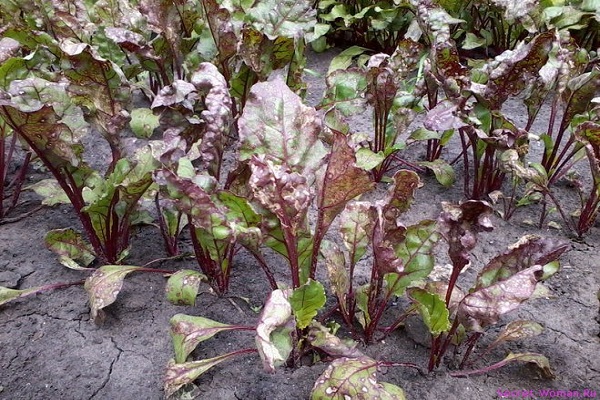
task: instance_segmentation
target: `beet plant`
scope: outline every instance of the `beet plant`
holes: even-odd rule
[[[444,203],[438,222],[439,231],[448,245],[448,255],[452,263],[452,272],[448,282],[431,282],[423,288],[410,288],[407,293],[415,303],[432,336],[429,366],[430,371],[440,366],[449,347],[464,344],[465,349],[460,368],[466,365],[473,349],[488,327],[498,323],[501,316],[517,308],[523,302],[535,297],[544,290],[541,282],[555,274],[559,268],[557,258],[569,248],[566,243],[531,235],[522,238],[505,252],[493,258],[478,273],[475,285],[466,293],[457,288],[457,279],[464,270],[471,265],[470,251],[476,247],[479,232],[492,230],[490,219],[492,208],[484,202],[469,201],[460,205]],[[538,325],[529,321],[521,321],[507,326],[492,347],[504,341],[525,337],[538,330]],[[522,354],[510,354],[505,361],[476,372],[485,372],[513,361],[535,362],[548,372],[548,360],[541,354]],[[469,373],[456,373],[460,375]]]

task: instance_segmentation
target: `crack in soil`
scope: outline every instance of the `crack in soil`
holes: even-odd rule
[[[105,378],[98,389],[89,397],[89,400],[94,399],[106,386],[110,380],[113,370],[114,366],[119,360],[121,356],[124,351],[119,347],[115,340],[111,337],[110,339],[114,347],[118,352],[109,365],[108,372]]]

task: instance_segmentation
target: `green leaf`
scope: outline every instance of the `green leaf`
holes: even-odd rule
[[[255,341],[260,356],[263,361],[263,366],[266,371],[273,372],[276,366],[282,365],[287,359],[293,347],[292,334],[295,327],[295,321],[292,314],[292,308],[288,299],[289,291],[278,290],[272,292],[267,301],[260,316],[256,331]]]
[[[98,321],[99,311],[114,302],[122,287],[123,281],[127,274],[142,269],[141,267],[117,265],[105,265],[96,270],[85,282],[84,287],[88,294],[90,305],[90,316],[93,321]]]
[[[35,183],[35,184],[29,186],[26,188],[32,190],[38,195],[43,197],[42,204],[52,206],[59,204],[70,204],[70,199],[63,190],[55,179],[49,178],[51,179],[44,179]]]
[[[355,358],[342,357],[334,360],[318,379],[313,388],[311,394],[311,400],[331,399],[335,400],[358,399],[401,400],[406,400],[402,389],[394,385],[381,383],[377,382],[377,362],[369,357],[363,356]]]
[[[238,326],[224,324],[199,316],[191,316],[183,314],[175,314],[170,321],[170,334],[173,341],[176,362],[181,363],[185,362],[188,356],[194,351],[198,344],[211,338],[219,332],[239,329]]]
[[[396,295],[402,295],[406,289],[412,282],[426,278],[431,272],[435,263],[435,258],[433,254],[433,250],[440,238],[435,221],[425,220],[414,225],[407,227],[405,233],[405,239],[394,246],[396,256],[403,262],[403,269],[401,273],[390,273],[385,276],[389,289]]]
[[[96,258],[92,246],[84,240],[80,233],[70,228],[64,229],[57,229],[49,231],[45,237],[46,246],[51,250],[60,256],[60,262],[68,268],[75,269],[87,269],[80,266],[87,267]]]
[[[348,116],[362,112],[364,109],[366,101],[364,97],[367,86],[367,82],[365,73],[355,68],[348,69],[340,69],[333,71],[327,75],[326,82],[327,88],[323,99],[320,104],[320,107],[326,109],[334,107],[341,112],[344,116]]]
[[[328,70],[327,75],[328,76],[333,72],[337,70],[346,70],[351,66],[353,58],[360,55],[364,54],[368,49],[358,46],[351,46],[343,51],[332,59]]]
[[[439,336],[440,334],[449,330],[451,326],[449,319],[449,312],[446,307],[445,302],[439,295],[430,293],[423,289],[417,288],[410,288],[408,292],[409,297],[417,303],[417,306],[425,324],[428,328],[431,334],[435,337]]]
[[[200,283],[203,281],[207,281],[207,277],[203,274],[197,271],[191,270],[180,270],[169,277],[166,287],[166,294],[168,301],[176,305],[195,305],[195,301],[198,293]]]
[[[230,359],[234,357],[239,353],[233,352],[227,354],[208,359],[201,360],[182,363],[176,363],[172,360],[169,361],[166,374],[164,387],[165,397],[167,398],[172,395],[184,385],[191,383],[208,370],[222,362]]]
[[[309,279],[307,283],[295,289],[289,297],[289,302],[295,315],[297,327],[303,329],[308,326],[321,308],[325,305],[326,299],[325,290],[323,286],[320,282]]]
[[[0,306],[18,298],[24,297],[30,294],[38,292],[41,287],[37,287],[26,289],[20,290],[12,289],[0,286]]]
[[[365,147],[360,147],[356,153],[356,166],[368,171],[372,170],[380,165],[385,160],[386,156],[382,152],[376,153],[369,149]]]
[[[431,162],[419,162],[419,164],[433,171],[439,183],[446,187],[450,187],[454,184],[455,180],[455,173],[453,168],[445,160],[437,159]]]
[[[463,43],[461,47],[466,50],[474,49],[477,48],[485,46],[487,42],[485,38],[478,37],[474,34],[471,32],[467,32]]]
[[[130,126],[135,135],[140,138],[150,138],[156,128],[160,126],[159,120],[161,116],[157,115],[154,115],[153,111],[148,108],[137,108],[131,111],[131,117]]]

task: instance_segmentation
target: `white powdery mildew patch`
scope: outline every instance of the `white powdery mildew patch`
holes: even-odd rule
[[[537,0],[492,0],[492,3],[505,9],[505,17],[509,20],[513,20],[521,18],[527,15],[536,5]]]

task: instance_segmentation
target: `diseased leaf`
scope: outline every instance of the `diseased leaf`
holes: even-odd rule
[[[280,1],[272,0],[267,0],[256,3],[248,12],[247,15],[255,28],[259,31],[265,33],[272,41],[278,37],[297,38],[303,37],[306,33],[313,29],[316,23],[316,10],[312,7],[312,3],[307,0],[284,0]]]
[[[492,110],[499,110],[508,97],[519,94],[532,82],[537,78],[540,70],[546,63],[555,38],[553,30],[537,35],[532,41],[527,44],[522,44],[513,51],[507,51],[497,57],[493,63],[489,66],[489,79],[482,95],[484,100]]]
[[[423,289],[417,288],[412,288],[407,291],[408,296],[417,303],[417,306],[424,322],[431,334],[435,337],[439,336],[440,334],[449,330],[451,326],[449,319],[449,312],[443,299],[437,294],[430,293]]]
[[[524,301],[531,297],[542,274],[542,266],[535,265],[518,272],[506,279],[498,281],[489,286],[478,289],[467,295],[459,305],[457,317],[467,330],[479,332],[483,332],[486,326],[493,325],[499,321],[500,316],[515,309]]]
[[[470,251],[476,247],[478,233],[482,231],[491,231],[493,228],[490,220],[493,210],[486,202],[471,200],[460,205],[456,205],[446,202],[441,203],[443,210],[438,219],[438,224],[441,232],[449,244],[449,248],[448,252],[453,264],[453,268],[461,272],[470,261]]]
[[[320,251],[325,261],[325,264],[327,271],[331,290],[338,300],[338,304],[341,309],[340,311],[345,314],[347,310],[346,299],[350,284],[350,277],[346,267],[344,254],[335,243],[328,241],[324,241],[321,245]]]
[[[262,154],[272,160],[274,164],[285,164],[295,172],[302,173],[311,185],[312,176],[323,164],[327,152],[319,139],[321,124],[317,113],[313,108],[303,105],[301,99],[288,88],[280,77],[273,81],[260,83],[252,87],[249,98],[245,106],[244,111],[238,122],[240,141],[240,159],[243,161]]]
[[[358,202],[354,201],[347,204],[340,218],[340,232],[345,245],[350,254],[350,261],[355,264],[363,257],[370,242],[373,231],[376,218],[376,209],[368,202]]]
[[[487,373],[492,370],[500,368],[514,361],[521,361],[535,364],[547,379],[555,379],[555,375],[551,369],[548,359],[540,353],[509,353],[509,355],[503,360],[486,368],[473,371],[463,371],[450,373],[450,375],[455,377],[468,376],[476,374]]]
[[[232,103],[227,83],[224,77],[213,64],[207,63],[201,63],[197,70],[192,74],[191,81],[198,91],[204,95],[204,102],[205,108],[200,114],[204,124],[204,129],[201,138],[200,146],[201,162],[203,166],[207,169],[212,176],[219,178],[223,153],[223,148],[227,138],[231,133],[233,124]]]
[[[317,380],[312,390],[311,395],[311,400],[330,399],[334,400],[361,399],[400,400],[405,400],[404,391],[400,388],[390,384],[384,384],[377,381],[377,362],[365,356],[355,358],[343,357],[334,360]]]
[[[101,309],[110,305],[114,302],[122,287],[124,278],[130,273],[142,269],[141,267],[117,265],[106,265],[97,269],[85,282],[84,287],[89,296],[90,310],[90,316],[92,320],[97,321]]]
[[[309,279],[307,283],[293,290],[288,299],[293,311],[296,320],[296,324],[299,329],[303,329],[308,326],[321,308],[325,305],[326,299],[325,290],[323,286],[320,282]]]
[[[194,351],[198,344],[211,338],[218,333],[224,331],[239,329],[239,326],[225,324],[199,316],[191,316],[183,314],[176,314],[170,320],[170,334],[173,342],[175,354],[175,362],[179,364],[185,362],[190,354]]]
[[[84,267],[89,266],[96,257],[92,246],[84,240],[80,233],[70,228],[64,229],[56,229],[48,232],[45,237],[46,246],[51,250],[60,256],[60,262],[68,268],[75,269],[87,269],[81,267],[80,264]]]
[[[516,243],[510,246],[509,250],[493,259],[482,269],[478,275],[475,289],[479,289],[490,286],[497,282],[508,278],[514,274],[520,271],[535,265],[545,265],[557,259],[563,253],[567,250],[569,246],[567,242],[557,241],[550,238],[544,238],[534,235],[526,235]]]
[[[260,316],[256,331],[255,342],[263,363],[265,371],[273,372],[276,366],[282,365],[287,359],[292,349],[292,339],[291,334],[295,326],[295,321],[292,314],[292,306],[288,300],[289,291],[277,290],[272,292],[267,300]]]
[[[460,116],[458,105],[447,99],[440,102],[432,109],[428,112],[424,121],[423,120],[423,125],[426,129],[439,132],[443,132],[452,129],[458,129],[467,125]]]
[[[310,329],[307,338],[311,345],[320,349],[333,357],[339,357],[358,358],[365,355],[359,350],[357,348],[358,343],[351,340],[344,341],[329,332],[328,328],[315,321],[310,324]]]
[[[222,362],[230,359],[234,357],[239,353],[236,352],[226,354],[208,359],[201,360],[182,363],[175,363],[174,360],[170,360],[167,366],[167,370],[165,379],[164,388],[165,396],[168,397],[174,394],[184,385],[191,383],[208,370]]]
[[[334,142],[319,193],[319,202],[320,226],[316,228],[320,231],[316,234],[324,235],[327,230],[335,218],[344,208],[349,201],[374,188],[374,183],[367,171],[356,166],[356,159],[353,148],[348,144],[348,136],[334,130]]]
[[[82,167],[82,161],[81,157],[82,147],[80,141],[89,132],[89,125],[85,122],[81,109],[75,106],[65,89],[65,85],[48,81],[38,78],[30,78],[11,82],[9,90],[0,100],[0,114],[6,123],[10,125],[12,129],[24,138],[27,142],[38,154],[42,155],[55,165],[66,163]]]
[[[524,320],[516,320],[509,323],[504,327],[490,347],[495,346],[503,342],[513,341],[540,335],[543,331],[543,326],[536,322]]]
[[[165,288],[167,300],[176,305],[195,305],[196,298],[198,293],[200,283],[203,281],[207,281],[207,277],[203,274],[197,271],[191,270],[180,270],[169,277]]]

